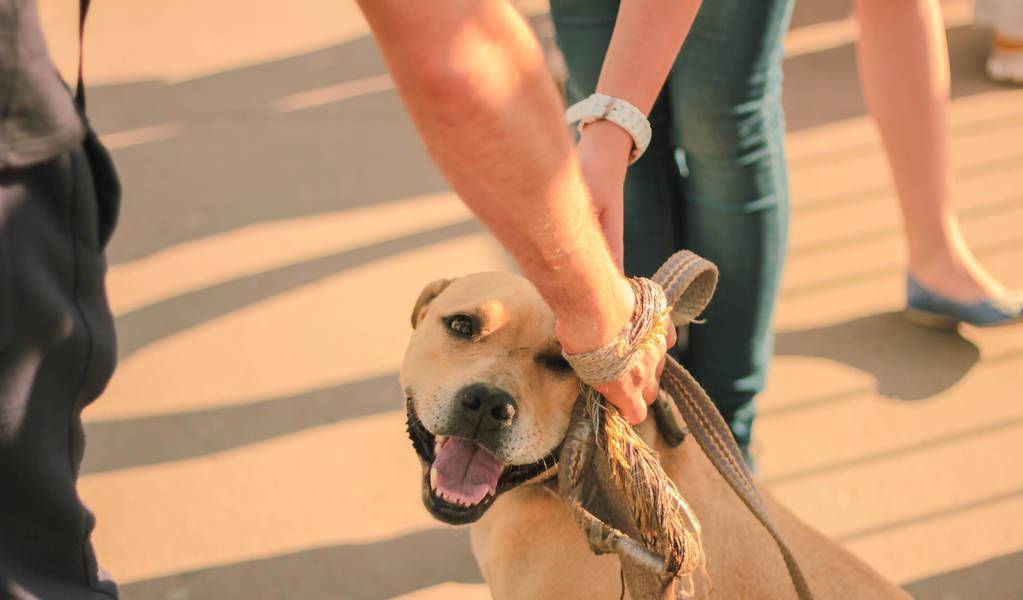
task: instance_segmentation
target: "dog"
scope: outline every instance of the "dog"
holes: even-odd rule
[[[580,387],[555,335],[555,316],[529,281],[511,273],[490,272],[428,283],[415,303],[411,317],[413,332],[399,373],[408,413],[409,434],[423,467],[422,491],[425,508],[439,521],[456,525],[470,524],[472,551],[495,600],[627,598],[617,555],[594,555],[567,507],[548,485],[557,471],[557,457]],[[690,435],[674,448],[661,437],[651,418],[636,427],[643,440],[656,451],[664,468],[701,523],[705,568],[694,575],[692,593],[695,598],[777,600],[797,597],[782,556],[771,537],[719,474]],[[767,510],[799,561],[816,599],[906,599],[908,595],[840,546],[806,525],[761,490]]]

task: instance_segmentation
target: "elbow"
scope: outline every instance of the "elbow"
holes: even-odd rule
[[[417,78],[417,84],[421,94],[431,100],[440,104],[447,104],[460,102],[464,99],[472,88],[472,74],[451,63],[446,63],[442,60],[432,60],[422,66]]]
[[[419,58],[410,82],[410,94],[422,101],[434,111],[445,113],[473,112],[480,109],[484,94],[480,88],[481,83],[473,70],[447,52],[438,49],[429,51]]]
[[[431,43],[418,43],[408,61],[406,88],[403,93],[407,98],[424,103],[433,112],[466,120],[505,111],[512,101],[523,94],[521,87],[533,83],[535,66],[528,63],[512,44],[502,46],[490,40],[468,35],[442,40],[433,39]],[[537,64],[542,70],[543,64],[541,59]]]

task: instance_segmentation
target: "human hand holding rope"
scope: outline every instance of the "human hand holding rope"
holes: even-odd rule
[[[619,286],[621,293],[619,298],[627,309],[618,313],[629,315],[624,321],[608,321],[595,332],[592,326],[588,328],[572,327],[571,323],[559,319],[556,330],[566,357],[583,380],[589,383],[633,425],[640,423],[646,418],[648,406],[656,400],[660,388],[659,381],[664,368],[666,352],[677,342],[676,330],[665,305],[663,292],[648,280],[628,280],[623,277]],[[620,361],[627,352],[629,356],[625,362]]]

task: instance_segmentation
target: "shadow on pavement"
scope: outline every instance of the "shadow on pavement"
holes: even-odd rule
[[[866,114],[866,107],[859,86],[854,45],[847,45],[792,57],[784,61],[784,89],[783,98],[788,131],[794,131],[826,124]],[[988,80],[984,74],[984,63],[990,41],[990,31],[971,26],[959,26],[947,29],[952,77],[951,92],[953,99],[1006,88]],[[828,73],[827,83],[822,85],[821,73]]]
[[[313,427],[374,414],[402,409],[403,405],[397,372],[381,376],[284,397],[272,398],[241,405],[130,419],[85,424],[88,446],[81,472],[86,474],[161,463],[197,457],[302,431]]]
[[[234,279],[145,306],[117,317],[118,347],[119,359],[123,360],[145,346],[266,299],[335,275],[341,272],[391,256],[415,250],[424,246],[483,231],[482,225],[476,219],[468,219],[452,224],[399,237]]]
[[[121,222],[107,254],[113,264],[136,259],[185,241],[211,236],[255,223],[331,212],[442,191],[449,188],[427,154],[393,89],[293,112],[276,112],[272,104],[287,96],[387,72],[372,39],[364,37],[326,49],[185,81],[168,83],[151,81],[90,88],[90,118],[102,134],[173,123],[179,134],[168,139],[115,150],[113,154],[125,188]]]
[[[817,357],[834,360],[871,374],[876,380],[878,393],[889,398],[904,400],[922,400],[938,394],[955,384],[978,362],[980,355],[978,347],[955,332],[931,330],[908,323],[897,311],[859,317],[853,320],[817,328],[780,332],[776,337],[775,355]]]
[[[790,28],[794,29],[826,22],[839,20],[850,16],[853,8],[851,0],[818,0],[814,2],[795,2],[792,12]]]
[[[832,275],[804,283],[785,287],[780,294],[783,299],[803,297],[827,290],[832,290],[856,285],[884,277],[905,276],[905,267],[900,264],[889,264],[860,270],[843,272],[837,275]],[[978,244],[973,247],[975,256],[984,258],[1017,251],[1023,242],[1023,237]],[[808,245],[796,250],[803,256],[811,254],[819,249],[826,250],[849,243],[852,236],[844,239],[839,235],[833,239],[816,245]],[[861,235],[861,240],[868,243],[873,239],[884,237],[886,229]],[[1020,201],[1014,198],[1007,201],[995,203],[1003,206],[1016,204]],[[983,214],[990,207],[977,207],[983,210],[969,211],[973,214]],[[901,230],[897,230],[900,236]]]
[[[995,422],[968,429],[945,434],[921,441],[867,453],[850,458],[763,478],[763,483],[771,486],[830,474],[867,465],[885,460],[889,460],[964,441],[1016,428],[1023,424],[1023,418],[1012,418],[1010,419],[1001,419]],[[850,534],[852,537],[869,535],[869,530]],[[899,525],[888,525],[881,529],[893,528]],[[1014,496],[1020,493],[1014,492]]]
[[[82,473],[93,473],[192,458],[286,435],[324,424],[400,409],[400,395],[396,373],[284,397],[266,399],[233,406],[131,419],[86,424],[89,446]],[[881,395],[904,400],[921,400],[937,394],[958,382],[979,360],[979,348],[956,333],[928,330],[908,323],[897,313],[882,313],[819,328],[781,332],[776,339],[776,355],[826,357],[873,374]],[[764,418],[859,396],[871,390],[856,388],[765,413]]]
[[[1017,499],[1023,496],[1023,489],[1019,488],[990,496],[974,499],[968,502],[937,510],[914,515],[907,518],[868,527],[860,530],[848,532],[836,537],[837,541],[844,543],[865,538],[889,531],[924,523],[986,508],[992,505]]]
[[[385,65],[371,37],[364,37],[317,51],[178,82],[142,81],[89,88],[91,121],[103,134],[171,124],[179,133],[171,138],[113,151],[125,187],[122,221],[108,253],[113,264],[137,259],[187,240],[215,235],[254,223],[331,212],[445,190],[448,186],[428,156],[393,88],[292,112],[276,112],[273,105],[284,97],[386,73]],[[866,114],[857,79],[854,47],[848,44],[786,59],[784,100],[789,130],[797,130]],[[990,33],[982,29],[963,26],[949,30],[953,77],[952,96],[959,97],[1000,89],[984,77],[982,68]],[[849,12],[849,2],[830,0],[819,3],[797,3],[796,26],[841,18]],[[827,85],[821,83],[820,73],[829,73]],[[532,24],[537,28],[546,18],[537,17]]]
[[[1023,597],[1023,551],[1004,555],[973,565],[918,580],[903,586],[916,600],[1018,600]]]
[[[381,600],[446,582],[483,583],[469,545],[467,528],[457,529],[433,529],[375,543],[340,545],[168,576],[121,586],[122,598],[126,600],[195,600],[241,598],[256,600],[285,598],[309,599]]]

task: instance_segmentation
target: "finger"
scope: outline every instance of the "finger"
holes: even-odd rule
[[[623,416],[630,424],[635,425],[640,423],[646,418],[646,404],[641,389],[637,386],[632,386],[630,390],[622,389],[620,398],[622,403],[619,406]]]
[[[663,355],[659,361],[656,370],[656,378],[659,383],[662,376],[665,367],[666,359],[666,355]]]
[[[632,409],[626,419],[631,425],[637,425],[641,423],[646,419],[647,413],[647,405],[643,401],[633,400]]]
[[[658,353],[650,356],[651,364],[653,360],[657,361],[652,370],[648,372],[653,375],[644,383],[643,394],[644,400],[648,405],[653,403],[656,399],[660,388],[660,378],[664,369],[665,359],[665,349],[663,340],[658,349]]]
[[[643,398],[646,405],[652,404],[657,398],[659,387],[658,379],[651,376],[645,384],[643,390]]]
[[[616,407],[621,415],[631,424],[640,423],[645,418],[646,406],[638,393],[638,389],[634,388],[631,393],[623,381],[619,380],[600,386],[595,386],[596,390],[602,394],[609,403]]]
[[[674,348],[678,341],[678,336],[676,327],[668,316],[666,343],[667,349]]]

